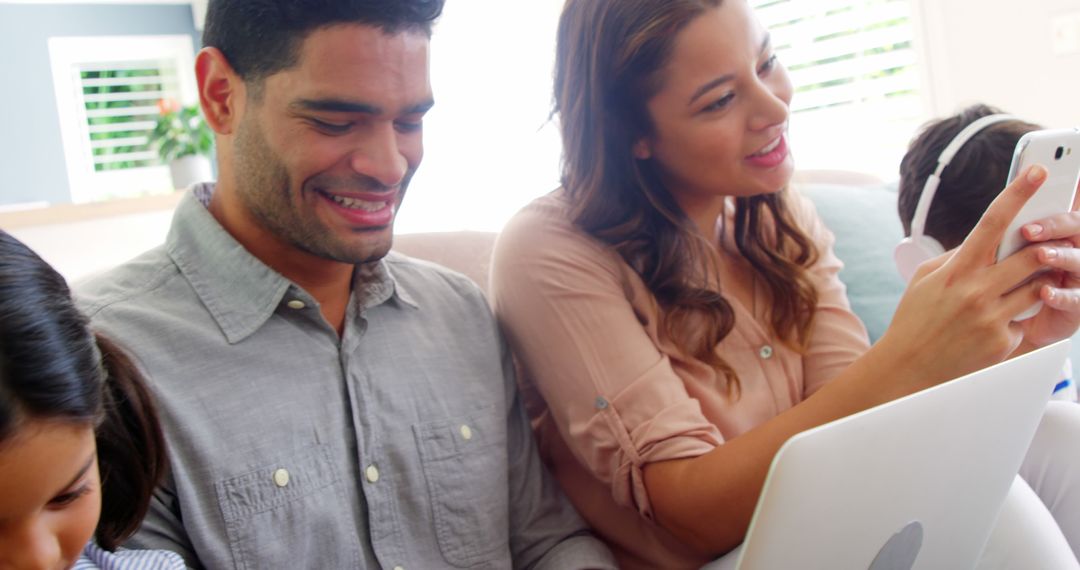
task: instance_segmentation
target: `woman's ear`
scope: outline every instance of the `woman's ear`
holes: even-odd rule
[[[632,146],[632,152],[635,159],[642,160],[647,160],[652,157],[650,145],[645,138],[641,138]]]
[[[219,135],[227,135],[232,133],[240,114],[239,105],[243,104],[245,89],[244,81],[234,70],[222,52],[216,48],[208,47],[201,50],[196,57],[195,68],[201,106],[208,125]]]

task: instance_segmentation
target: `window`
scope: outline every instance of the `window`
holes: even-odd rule
[[[49,44],[57,103],[72,201],[77,203],[171,191],[172,187],[167,166],[161,163],[148,138],[160,113],[156,102],[166,97],[189,104],[196,99],[193,72],[193,46],[190,36],[134,36],[130,37],[73,37],[51,38]]]
[[[866,171],[888,179],[896,177],[898,164],[908,141],[924,117],[913,39],[911,6],[908,0],[754,0],[753,4],[761,21],[770,31],[774,48],[789,71],[796,90],[791,107],[790,134],[797,168],[832,168]]]

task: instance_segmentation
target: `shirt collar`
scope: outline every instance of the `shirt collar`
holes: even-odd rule
[[[166,242],[166,248],[174,262],[190,284],[231,344],[240,342],[258,330],[282,304],[286,294],[315,306],[315,301],[307,292],[275,271],[251,254],[224,229],[210,213],[206,207],[214,190],[214,183],[196,184],[178,204]],[[386,261],[380,260],[373,263],[358,266],[354,273],[353,288],[361,311],[395,298],[414,309],[419,307],[394,276]]]

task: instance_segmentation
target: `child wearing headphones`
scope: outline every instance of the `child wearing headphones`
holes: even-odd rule
[[[118,544],[137,529],[167,465],[164,441],[150,396],[132,362],[113,343],[89,330],[86,318],[76,309],[64,279],[35,253],[7,233],[0,231],[0,569],[60,568],[120,570],[164,570],[185,568],[179,555],[162,551],[114,551]]]
[[[959,246],[974,227],[991,202],[1006,185],[1011,160],[1016,144],[1024,134],[1044,127],[1025,121],[983,104],[975,104],[954,115],[928,123],[912,141],[901,162],[898,204],[898,210],[907,238],[897,247],[896,260],[901,275],[908,281],[920,262]],[[1078,392],[1067,361],[1053,398],[1076,402]]]

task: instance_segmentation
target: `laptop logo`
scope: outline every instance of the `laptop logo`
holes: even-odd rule
[[[881,549],[871,564],[868,570],[911,570],[922,547],[924,533],[922,522],[914,521],[909,523],[891,537]]]

